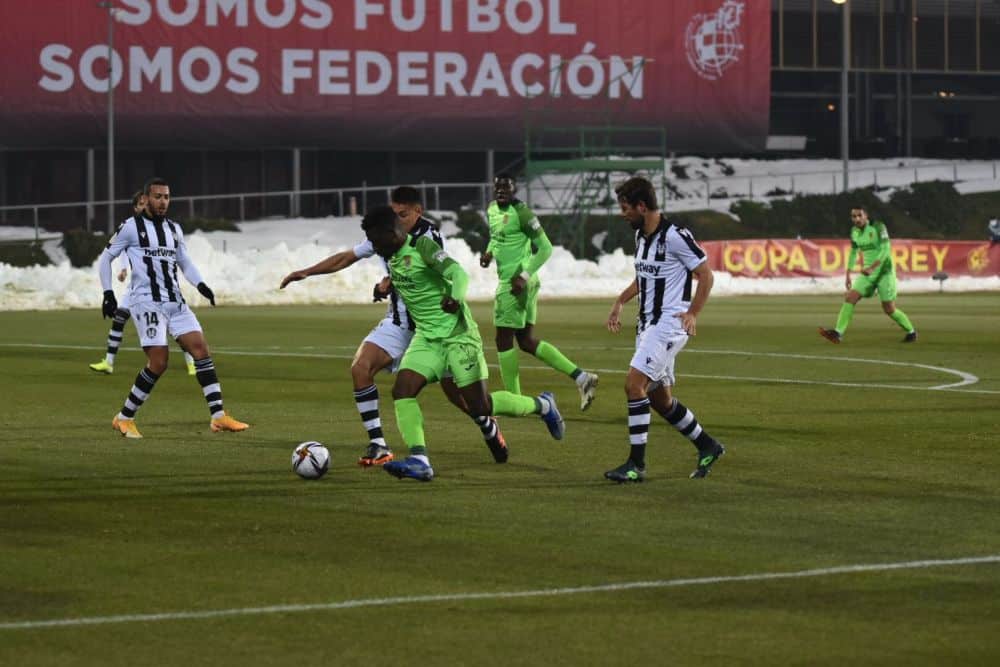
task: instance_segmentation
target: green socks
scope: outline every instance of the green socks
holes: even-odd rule
[[[502,381],[506,390],[514,394],[520,394],[519,368],[518,351],[516,347],[505,351],[498,351],[499,364]]]
[[[906,314],[901,310],[897,308],[889,317],[894,321],[907,333],[914,331],[912,324]]]
[[[844,302],[839,312],[836,324],[835,329],[839,334],[843,335],[847,328],[853,316],[855,305],[848,302]]]
[[[844,302],[839,313],[836,324],[835,329],[839,334],[843,335],[853,316],[856,305]],[[901,310],[897,308],[889,317],[901,328],[908,333],[915,330],[907,315]]]
[[[577,370],[577,366],[567,358],[555,347],[545,341],[540,341],[536,349],[535,356],[549,366],[554,369],[572,377],[572,374]]]
[[[505,351],[498,351],[498,355],[501,377],[505,389],[512,394],[521,394],[519,371],[518,349],[515,347]],[[579,371],[578,367],[561,353],[557,348],[545,341],[539,341],[534,356],[550,367],[571,377]]]
[[[494,415],[521,416],[538,413],[540,409],[538,404],[533,397],[525,396],[506,391],[496,391],[491,393]]]
[[[394,406],[398,427],[405,445],[412,450],[418,447],[422,449],[425,447],[425,438],[423,426],[423,416],[417,399],[412,398],[394,400]]]

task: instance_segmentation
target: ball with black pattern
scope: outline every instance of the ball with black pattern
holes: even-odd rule
[[[300,443],[295,449],[291,457],[292,468],[302,479],[315,480],[323,477],[329,468],[330,460],[330,454],[327,448],[319,442],[313,441],[309,441]]]

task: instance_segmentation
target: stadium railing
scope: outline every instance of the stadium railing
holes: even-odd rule
[[[173,197],[171,212],[176,219],[195,218],[222,218],[241,221],[271,217],[316,217],[360,214],[371,205],[387,203],[393,185],[371,185],[364,182],[356,187],[270,191],[180,196]],[[692,208],[733,199],[772,199],[801,193],[839,192],[842,187],[842,170],[797,171],[793,174],[762,174],[709,177],[668,178],[669,192],[662,193],[664,202],[690,201]],[[897,187],[931,180],[964,181],[997,179],[997,161],[955,161],[918,164],[858,168],[850,171],[850,187]],[[0,206],[0,225],[34,226],[37,241],[42,227],[51,231],[80,228],[105,231],[108,200],[83,201]],[[491,195],[491,184],[483,182],[413,183],[422,192],[425,204],[431,210],[457,210],[470,207],[483,208]],[[129,214],[130,199],[120,199],[113,202],[117,222]],[[547,209],[544,201],[528,202],[540,211]],[[829,178],[829,190],[818,182]]]

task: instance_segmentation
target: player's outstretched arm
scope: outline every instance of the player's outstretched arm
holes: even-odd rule
[[[334,273],[347,268],[361,259],[353,250],[346,250],[330,256],[310,267],[292,272],[285,276],[280,284],[279,289],[284,289],[289,283],[299,281],[314,275],[322,275]]]

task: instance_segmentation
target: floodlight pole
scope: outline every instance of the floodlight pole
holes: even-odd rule
[[[848,93],[849,79],[851,38],[850,13],[850,0],[842,2],[842,59],[840,109],[840,141],[841,155],[843,163],[843,192],[847,192],[849,188],[849,97]]]
[[[114,211],[115,188],[114,173],[114,93],[113,70],[114,18],[116,10],[113,0],[102,0],[98,3],[99,7],[107,9],[108,17],[108,26],[107,59],[108,66],[107,113],[107,123],[108,127],[107,138],[108,190],[107,234],[112,234],[115,228]]]

